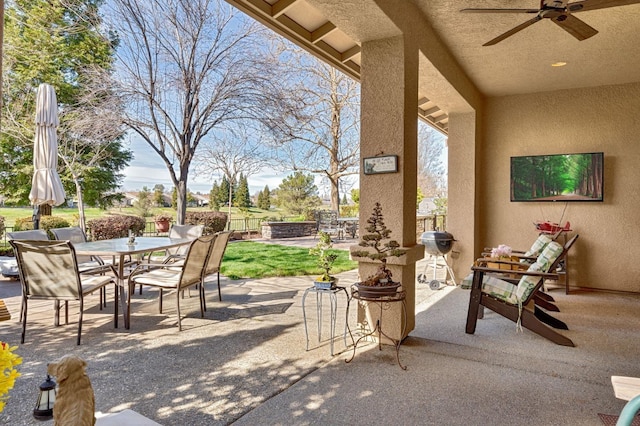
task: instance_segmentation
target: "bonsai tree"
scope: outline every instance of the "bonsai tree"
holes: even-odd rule
[[[315,247],[314,247],[309,250],[309,254],[318,257],[317,265],[325,272],[322,275],[316,278],[316,281],[321,282],[330,282],[336,279],[330,275],[330,271],[334,262],[339,258],[337,254],[329,252],[332,247],[332,243],[330,235],[326,232],[320,231],[318,235],[319,240]]]
[[[359,284],[369,286],[384,286],[392,283],[392,273],[387,267],[387,258],[392,257],[399,257],[406,254],[406,250],[399,248],[400,246],[397,241],[390,239],[391,230],[388,229],[385,224],[380,203],[376,202],[374,206],[372,215],[367,221],[367,225],[365,229],[367,233],[361,236],[359,246],[368,248],[370,250],[358,250],[352,251],[352,255],[356,257],[365,257],[375,261],[380,261],[381,263],[376,273]]]

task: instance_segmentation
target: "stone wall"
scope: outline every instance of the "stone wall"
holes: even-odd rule
[[[262,237],[266,239],[291,238],[296,237],[315,235],[316,231],[316,221],[304,221],[302,222],[263,222],[261,227],[262,231]]]

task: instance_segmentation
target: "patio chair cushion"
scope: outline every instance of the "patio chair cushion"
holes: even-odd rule
[[[529,267],[528,271],[544,272],[548,272],[550,267],[563,252],[563,247],[559,244],[552,241],[545,248],[534,263]],[[541,279],[543,277],[524,275],[520,280],[517,287],[516,296],[518,300],[526,300],[531,294]]]
[[[515,285],[491,275],[484,275],[483,280],[482,292],[508,303],[515,305],[529,297],[541,279],[542,277],[526,275],[522,276],[517,285]],[[557,257],[561,254],[563,250],[562,246],[554,242],[550,242],[538,257],[535,263],[529,266],[528,271],[537,272],[546,272]]]
[[[172,288],[176,288],[180,278],[181,270],[180,268],[163,268],[152,270],[141,275],[136,275],[136,283],[144,285],[153,285],[157,287]]]
[[[508,282],[491,275],[485,275],[483,278],[482,292],[490,296],[504,301],[504,302],[516,305],[518,302],[516,295],[517,286]]]
[[[540,234],[531,247],[524,255],[526,257],[530,257],[539,256],[549,243],[553,241],[548,235],[544,234]],[[531,262],[527,259],[524,258],[519,261],[522,263],[529,263]]]

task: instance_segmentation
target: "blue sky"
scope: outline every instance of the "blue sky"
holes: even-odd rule
[[[128,148],[133,151],[134,157],[130,164],[123,172],[125,177],[121,188],[126,191],[137,191],[146,185],[150,190],[157,184],[163,184],[166,190],[170,190],[173,186],[166,167],[164,163],[156,153],[143,141],[137,138],[130,138]],[[251,195],[262,190],[267,184],[271,190],[277,188],[281,182],[289,173],[276,171],[273,167],[266,167],[262,172],[248,177],[248,181]],[[208,176],[198,176],[195,171],[191,170],[187,187],[193,192],[209,193],[214,181]]]

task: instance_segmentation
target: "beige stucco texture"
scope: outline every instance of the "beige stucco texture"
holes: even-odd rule
[[[640,84],[633,84],[569,90],[518,96],[488,98],[483,118],[485,143],[481,149],[477,178],[481,189],[478,201],[481,219],[479,236],[482,244],[493,246],[503,243],[519,248],[528,248],[537,235],[533,223],[538,220],[570,221],[573,231],[581,235],[570,253],[570,286],[636,292],[640,291],[640,150]],[[587,152],[604,152],[604,202],[509,202],[510,156]]]

